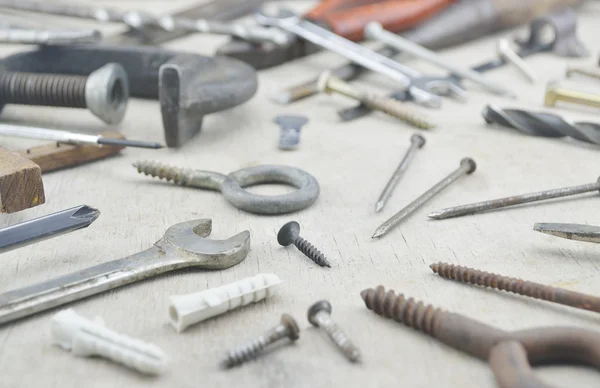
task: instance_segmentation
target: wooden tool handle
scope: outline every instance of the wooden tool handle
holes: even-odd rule
[[[324,19],[327,15],[338,11],[347,10],[356,7],[358,7],[369,4],[381,3],[389,0],[323,0],[316,6],[306,13],[303,17],[312,21],[320,21]]]
[[[19,152],[21,156],[23,156],[38,164],[43,173],[75,166],[92,161],[108,157],[118,153],[125,147],[119,146],[102,146],[102,147],[91,145],[73,145],[53,143],[51,144],[30,148]],[[117,138],[124,139],[125,137],[119,132],[109,131],[99,134],[104,137]]]
[[[40,205],[45,202],[45,196],[40,167],[30,160],[16,153],[4,148],[0,147],[0,212],[5,213],[11,213]]]
[[[323,20],[329,27],[334,32],[350,40],[357,41],[364,39],[364,28],[370,21],[376,21],[382,24],[384,28],[393,32],[401,32],[415,27],[438,13],[451,4],[456,0],[391,0],[383,3],[367,5],[343,11],[332,13],[326,16]]]

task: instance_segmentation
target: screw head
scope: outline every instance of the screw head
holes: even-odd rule
[[[426,141],[424,137],[422,135],[418,134],[413,134],[410,139],[412,144],[413,143],[416,144],[418,148],[422,148],[426,143]]]
[[[473,159],[469,158],[463,158],[460,163],[461,166],[466,166],[467,168],[466,173],[469,174],[473,173],[476,169],[476,163]]]
[[[315,303],[309,308],[307,313],[308,321],[315,326],[319,326],[316,320],[316,315],[321,311],[325,311],[330,314],[332,311],[332,307],[330,303],[326,300],[322,300]]]
[[[86,82],[85,93],[85,98],[87,106],[95,115],[107,123],[114,124],[120,123],[125,114],[127,103],[129,96],[129,86],[127,73],[123,67],[117,63],[108,63],[89,75]]]
[[[300,229],[300,225],[295,221],[291,221],[282,226],[278,233],[277,238],[278,243],[283,246],[287,246],[293,243],[295,239],[299,236]]]
[[[299,334],[300,330],[296,320],[290,315],[288,314],[283,314],[280,321],[282,325],[286,327],[288,334],[289,338],[293,341],[297,340],[299,338]]]

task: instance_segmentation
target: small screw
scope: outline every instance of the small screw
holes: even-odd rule
[[[561,288],[548,286],[541,284],[482,271],[466,267],[458,266],[447,263],[439,263],[430,265],[433,272],[444,278],[461,282],[473,284],[505,291],[534,298],[548,301],[590,311],[600,312],[600,298],[593,296],[571,291]]]
[[[336,345],[351,362],[358,362],[360,359],[360,351],[350,340],[346,334],[331,320],[330,316],[332,309],[331,304],[325,300],[321,300],[312,305],[308,310],[307,316],[310,323],[315,326],[324,329]]]
[[[86,108],[102,120],[110,124],[117,124],[123,119],[126,109],[129,91],[127,74],[122,66],[116,63],[109,63],[93,72],[89,76],[50,74],[42,74],[23,72],[0,71],[0,109],[6,104],[14,104],[79,108]]]
[[[597,108],[600,108],[600,95],[596,94],[582,92],[574,90],[559,87],[554,83],[549,83],[546,90],[544,104],[547,106],[555,106],[557,102],[561,101],[589,106]]]
[[[376,204],[375,211],[376,213],[383,209],[395,187],[406,170],[417,150],[421,148],[425,145],[426,141],[424,137],[418,134],[411,135],[411,145],[401,162],[386,185]]]
[[[429,129],[437,126],[421,114],[406,108],[402,103],[390,98],[370,95],[359,90],[353,87],[339,78],[334,76],[329,71],[325,71],[320,77],[318,81],[318,90],[328,93],[336,92],[361,102],[366,106],[372,109],[381,111],[387,114],[397,118],[415,127],[422,129]]]
[[[543,200],[562,197],[600,190],[600,177],[597,182],[589,184],[571,187],[549,190],[497,199],[443,209],[430,213],[428,217],[434,219],[443,219],[477,213],[488,210],[496,209],[521,204]]]
[[[295,319],[291,316],[287,314],[283,314],[279,324],[254,340],[227,353],[226,358],[220,363],[223,367],[227,368],[239,365],[249,360],[257,358],[264,348],[269,345],[274,343],[279,340],[287,337],[293,342],[299,338],[299,327]]]
[[[600,73],[597,69],[590,68],[568,67],[566,71],[566,77],[570,77],[574,74],[577,74],[592,78],[599,79],[600,79]]]
[[[500,39],[497,43],[497,51],[500,56],[517,67],[532,83],[537,83],[537,77],[531,68],[515,51],[511,49],[510,44],[507,39]]]
[[[291,221],[282,226],[278,233],[277,238],[278,243],[283,246],[287,246],[291,244],[295,245],[299,250],[318,265],[324,267],[332,267],[323,254],[307,241],[299,236],[300,228],[299,224],[295,221]]]
[[[377,228],[372,238],[377,238],[386,234],[403,220],[428,201],[448,186],[464,175],[473,173],[476,169],[476,164],[474,160],[470,158],[465,158],[461,160],[459,168],[454,171],[434,186],[382,224]]]

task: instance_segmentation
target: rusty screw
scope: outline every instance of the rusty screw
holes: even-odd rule
[[[360,351],[351,341],[347,335],[332,321],[330,316],[332,309],[331,304],[324,299],[313,304],[309,309],[307,314],[309,322],[315,326],[324,329],[336,345],[351,362],[358,362],[360,359]]]
[[[318,265],[324,267],[331,267],[330,263],[328,262],[323,253],[322,253],[311,244],[299,235],[300,227],[296,221],[291,221],[282,226],[278,233],[277,238],[278,243],[283,246],[295,245],[299,250]]]
[[[264,348],[273,343],[281,339],[288,337],[292,342],[297,340],[299,337],[299,327],[295,319],[291,316],[287,314],[283,314],[281,318],[280,324],[265,333],[256,339],[227,353],[226,358],[220,363],[223,367],[228,368],[239,365],[249,360],[257,358]]]
[[[439,263],[430,265],[433,272],[444,278],[461,282],[473,284],[505,291],[529,297],[548,301],[581,309],[600,312],[600,298],[560,288],[527,281],[521,279],[508,277],[492,273],[481,271],[466,267],[458,266],[447,263]]]

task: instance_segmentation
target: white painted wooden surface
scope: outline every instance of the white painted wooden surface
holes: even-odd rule
[[[138,252],[150,246],[172,223],[206,217],[213,218],[214,238],[222,238],[248,228],[252,236],[252,250],[244,263],[223,272],[189,272],[164,276],[110,292],[71,305],[84,316],[101,315],[110,328],[158,344],[173,358],[169,372],[158,378],[145,378],[106,361],[76,358],[50,344],[49,312],[0,328],[0,387],[215,387],[219,386],[284,387],[362,386],[367,387],[495,387],[493,376],[486,364],[393,322],[382,319],[365,308],[358,292],[379,284],[507,330],[549,325],[566,325],[599,329],[600,319],[595,314],[494,291],[453,283],[433,275],[427,266],[432,262],[445,261],[600,295],[600,246],[552,238],[532,231],[535,221],[568,222],[599,225],[598,196],[593,194],[536,205],[437,222],[425,219],[430,210],[507,195],[596,181],[600,156],[597,148],[554,139],[531,138],[506,129],[486,126],[479,112],[486,103],[542,110],[544,82],[531,87],[517,70],[509,66],[486,75],[518,92],[519,101],[509,101],[472,88],[469,104],[446,101],[441,111],[427,111],[441,126],[426,135],[428,144],[420,151],[382,214],[373,214],[373,206],[383,186],[407,148],[413,129],[380,114],[345,124],[339,122],[335,111],[350,104],[344,97],[321,95],[283,108],[268,101],[268,95],[343,60],[325,52],[260,73],[260,91],[248,104],[205,118],[203,133],[180,149],[149,150],[127,149],[121,156],[45,176],[47,205],[0,218],[0,225],[8,225],[84,203],[99,208],[102,214],[89,228],[1,255],[0,293]],[[300,167],[314,174],[321,184],[322,194],[313,207],[297,214],[273,217],[252,215],[233,208],[218,193],[177,187],[138,175],[130,163],[140,159],[155,159],[173,164],[226,173],[252,165],[276,163]],[[188,293],[224,284],[261,272],[274,272],[286,281],[277,297],[202,323],[178,335],[167,323],[167,296]],[[219,370],[216,362],[227,350],[275,324],[283,312],[291,313],[301,323],[301,338],[294,346],[282,346],[257,361],[227,372]],[[465,155],[476,159],[478,171],[453,185],[382,240],[371,241],[373,230],[383,221],[455,168]],[[526,59],[544,81],[562,78],[567,64],[597,65],[600,6],[588,3],[581,12],[580,35],[593,54],[589,59],[566,59],[547,54]],[[6,106],[1,119],[93,133],[106,128],[87,111]],[[333,317],[364,352],[363,365],[350,365],[322,333],[312,328],[306,319],[307,306],[324,297],[333,303]],[[119,129],[132,138],[162,141],[162,126],[157,101],[133,100]],[[334,268],[320,269],[294,249],[280,248],[275,239],[278,228],[291,218],[301,222],[303,235],[327,254]],[[278,151],[278,127],[271,121],[279,113],[299,113],[309,116],[298,152]],[[520,28],[443,52],[444,57],[467,66],[495,56],[495,39],[526,31]],[[556,367],[538,369],[544,380],[565,386],[598,386],[600,374],[586,368]],[[166,45],[171,48],[211,54],[225,37],[193,36]],[[93,1],[121,7],[142,7],[160,12],[185,5],[180,1]],[[597,111],[576,107],[553,110],[570,119],[598,121]],[[388,80],[372,74],[355,83],[382,94],[390,90]],[[18,148],[37,143],[2,138],[1,145]],[[600,82],[584,80],[579,84],[599,90]],[[260,187],[255,192],[282,192],[282,188]],[[297,9],[308,8],[312,2],[294,2]],[[50,26],[62,25],[56,18],[46,18]],[[409,61],[421,70],[429,68],[416,61]],[[2,47],[5,54],[22,48]]]

